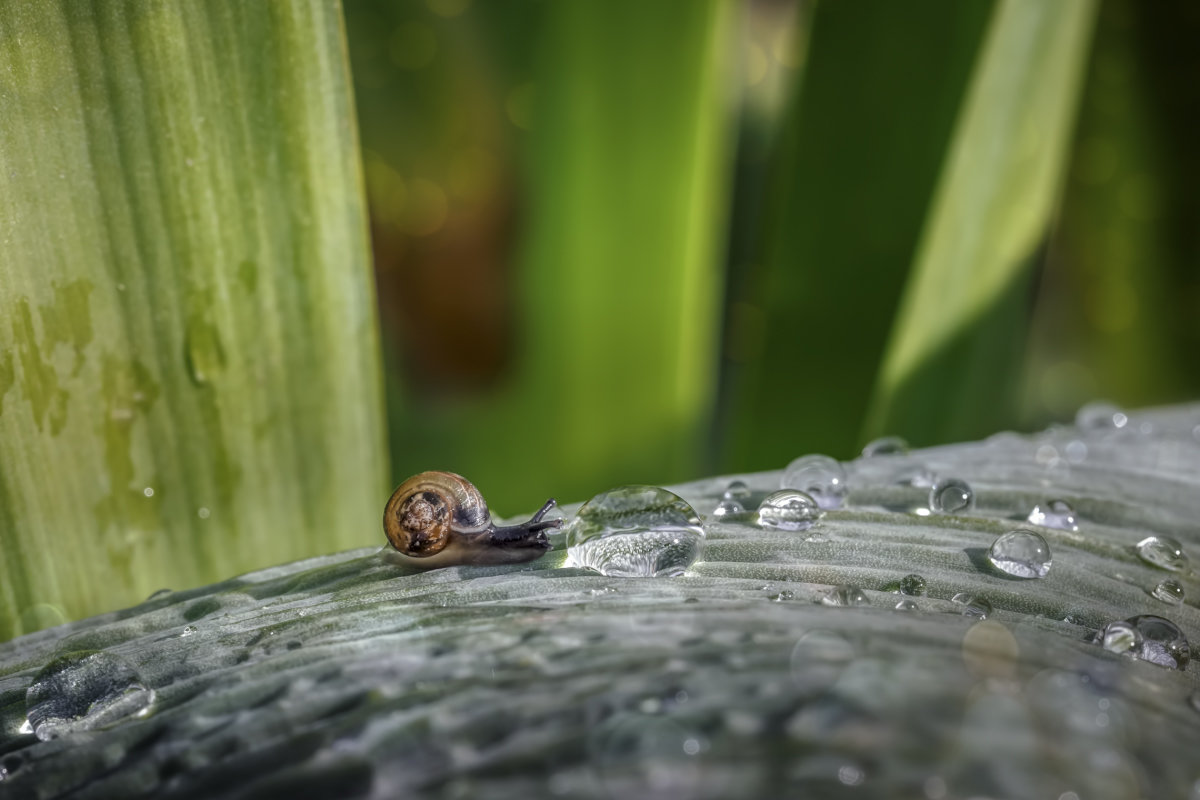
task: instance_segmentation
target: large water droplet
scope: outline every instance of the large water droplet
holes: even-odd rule
[[[1105,650],[1119,654],[1135,654],[1142,646],[1142,636],[1135,626],[1126,621],[1115,621],[1108,624],[1098,635],[1098,641]]]
[[[758,509],[759,526],[791,531],[807,530],[823,515],[813,497],[801,491],[786,489],[768,495],[762,502]]]
[[[1176,605],[1181,605],[1185,598],[1185,589],[1179,582],[1171,579],[1165,579],[1156,585],[1151,593],[1153,597],[1165,603]]]
[[[886,436],[874,440],[865,446],[862,451],[862,457],[871,458],[883,456],[903,455],[909,452],[909,446],[906,440],[897,436]]]
[[[988,559],[995,568],[1011,576],[1026,579],[1044,578],[1051,566],[1051,555],[1049,546],[1043,537],[1031,530],[1017,529],[1001,535],[992,543],[988,553]]]
[[[751,490],[745,482],[740,480],[734,480],[729,483],[723,494],[723,499],[727,500],[731,500],[743,505],[750,500],[751,494]]]
[[[1038,526],[1070,531],[1078,531],[1079,528],[1074,510],[1069,503],[1061,499],[1052,499],[1034,506],[1027,518],[1028,522]]]
[[[1164,536],[1149,536],[1138,543],[1135,548],[1137,555],[1144,561],[1154,566],[1173,571],[1182,571],[1188,568],[1189,560],[1180,542],[1172,538]]]
[[[920,574],[910,574],[903,577],[899,583],[899,589],[902,594],[913,596],[920,596],[925,594],[926,590],[926,581]]]
[[[719,518],[745,513],[745,509],[739,501],[727,498],[721,500],[715,507],[713,511],[713,516]]]
[[[701,556],[705,536],[698,515],[686,501],[665,489],[649,486],[627,486],[598,494],[582,506],[566,529],[568,552],[575,564],[594,569],[605,575],[621,577],[671,577],[680,575]]]
[[[965,481],[955,478],[943,478],[936,481],[930,489],[929,498],[929,508],[932,512],[951,514],[964,513],[970,511],[974,505],[974,495],[972,489]]]
[[[822,509],[835,509],[841,507],[848,489],[845,470],[839,462],[825,455],[814,454],[797,458],[788,465],[781,479],[781,488],[798,490],[810,495]]]
[[[26,692],[27,719],[33,733],[41,740],[52,739],[74,731],[106,727],[129,717],[142,716],[149,712],[155,697],[154,691],[146,686],[137,671],[122,659],[102,651],[85,651],[62,656],[49,663],[36,676]]]
[[[1076,415],[1076,426],[1082,430],[1092,432],[1110,431],[1125,427],[1128,422],[1128,418],[1126,414],[1114,405],[1102,401],[1085,405],[1079,409]]]
[[[962,606],[961,614],[974,618],[982,620],[988,618],[993,612],[993,608],[990,602],[984,598],[979,596],[966,593],[957,593],[952,598],[952,602],[956,603]]]
[[[839,585],[829,589],[822,594],[820,600],[823,605],[832,606],[854,606],[869,605],[869,600],[863,591],[858,587],[850,585]]]
[[[1155,615],[1139,615],[1126,620],[1141,634],[1142,640],[1141,648],[1137,655],[1142,660],[1173,669],[1184,670],[1190,659],[1190,644],[1180,628],[1168,619]]]

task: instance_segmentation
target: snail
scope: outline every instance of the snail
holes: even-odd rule
[[[551,546],[545,530],[562,527],[563,519],[543,519],[556,502],[552,497],[527,522],[513,526],[499,527],[493,524],[488,507],[479,491],[466,479],[456,474],[442,471],[428,471],[405,480],[393,493],[385,508],[383,524],[386,536],[403,563],[420,568],[432,568],[464,564],[473,565],[519,563],[533,560],[544,554]]]

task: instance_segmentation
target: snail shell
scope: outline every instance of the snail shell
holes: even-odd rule
[[[409,478],[394,491],[385,508],[383,524],[386,535],[397,557],[405,563],[422,568],[429,568],[461,564],[485,564],[516,563],[536,559],[551,547],[544,530],[562,526],[562,519],[544,520],[544,515],[555,505],[552,498],[525,524],[499,528],[492,523],[488,506],[479,491],[462,476],[449,472],[429,471]]]

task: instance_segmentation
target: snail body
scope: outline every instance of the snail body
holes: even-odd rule
[[[562,519],[543,519],[556,502],[552,498],[527,522],[513,526],[497,526],[493,524],[488,507],[479,491],[462,476],[449,472],[432,471],[420,473],[406,480],[394,491],[384,510],[384,530],[396,558],[409,565],[424,569],[463,564],[501,564],[531,561],[543,555],[551,546],[545,530],[562,527]]]

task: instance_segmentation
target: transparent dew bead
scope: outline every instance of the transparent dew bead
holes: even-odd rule
[[[1010,576],[1025,579],[1033,579],[1045,577],[1049,572],[1052,561],[1049,545],[1042,536],[1030,530],[1018,529],[1000,535],[992,544],[988,552],[988,560],[996,569]]]
[[[907,467],[897,472],[894,479],[897,484],[910,486],[919,489],[929,489],[938,481],[938,477],[931,469],[921,465]]]
[[[1098,641],[1105,650],[1119,654],[1135,654],[1142,646],[1142,635],[1133,625],[1125,621],[1115,621],[1109,623],[1097,636]]]
[[[950,514],[966,513],[974,507],[974,495],[972,489],[965,481],[955,478],[945,478],[937,480],[931,487],[929,494],[929,508],[931,512]]]
[[[993,612],[993,608],[990,602],[982,597],[966,593],[957,593],[952,598],[952,602],[956,603],[962,606],[961,613],[966,616],[981,620],[987,619]]]
[[[856,606],[869,605],[869,601],[866,595],[860,588],[850,585],[839,585],[829,589],[821,595],[820,602],[827,606]]]
[[[1117,407],[1109,403],[1101,402],[1087,404],[1080,408],[1076,415],[1076,426],[1081,430],[1088,432],[1100,432],[1111,431],[1123,428],[1128,424],[1128,416]]]
[[[626,577],[672,577],[682,575],[702,554],[705,535],[696,512],[684,499],[662,488],[650,486],[626,486],[596,495],[581,507],[566,529],[568,552],[575,565],[593,569],[607,576]]]
[[[1185,589],[1179,582],[1171,579],[1165,579],[1157,584],[1151,592],[1152,596],[1165,603],[1173,605],[1178,605],[1182,604],[1185,598]]]
[[[921,596],[925,594],[927,586],[926,581],[921,575],[915,574],[910,574],[903,577],[899,583],[899,590],[902,594],[910,596]]]
[[[739,501],[727,498],[721,500],[715,507],[713,511],[713,516],[719,518],[731,516],[744,513],[745,509]]]
[[[1171,669],[1184,670],[1190,660],[1190,644],[1180,628],[1168,619],[1155,615],[1139,615],[1125,620],[1140,632],[1142,640],[1141,648],[1137,653],[1138,658]]]
[[[1037,505],[1032,509],[1027,518],[1028,522],[1038,526],[1074,532],[1079,529],[1075,512],[1071,505],[1064,500],[1058,499],[1051,499]]]
[[[1173,571],[1182,571],[1188,568],[1189,560],[1180,542],[1172,538],[1164,536],[1149,536],[1140,541],[1135,547],[1136,554],[1145,562],[1160,568]]]
[[[769,494],[758,507],[758,522],[761,527],[792,531],[799,531],[809,529],[823,514],[814,498],[801,491],[786,489]]]
[[[751,490],[745,482],[740,480],[734,480],[728,484],[723,494],[723,500],[731,500],[743,505],[749,501],[751,497]]]
[[[862,457],[871,458],[883,456],[903,455],[909,453],[909,446],[906,440],[897,436],[886,436],[874,440],[866,445],[862,451]]]
[[[824,455],[815,454],[801,457],[791,462],[786,469],[781,479],[781,488],[798,490],[811,496],[823,510],[841,508],[848,490],[846,472],[842,465],[836,460]]]
[[[96,729],[110,726],[127,718],[143,716],[149,712],[155,699],[155,691],[147,687],[137,670],[120,658],[101,651],[83,651],[62,656],[50,662],[36,675],[25,694],[28,727],[40,740],[50,740],[74,731]]]
[[[914,601],[908,598],[903,598],[895,604],[894,609],[900,611],[910,611],[917,610],[918,606]]]

